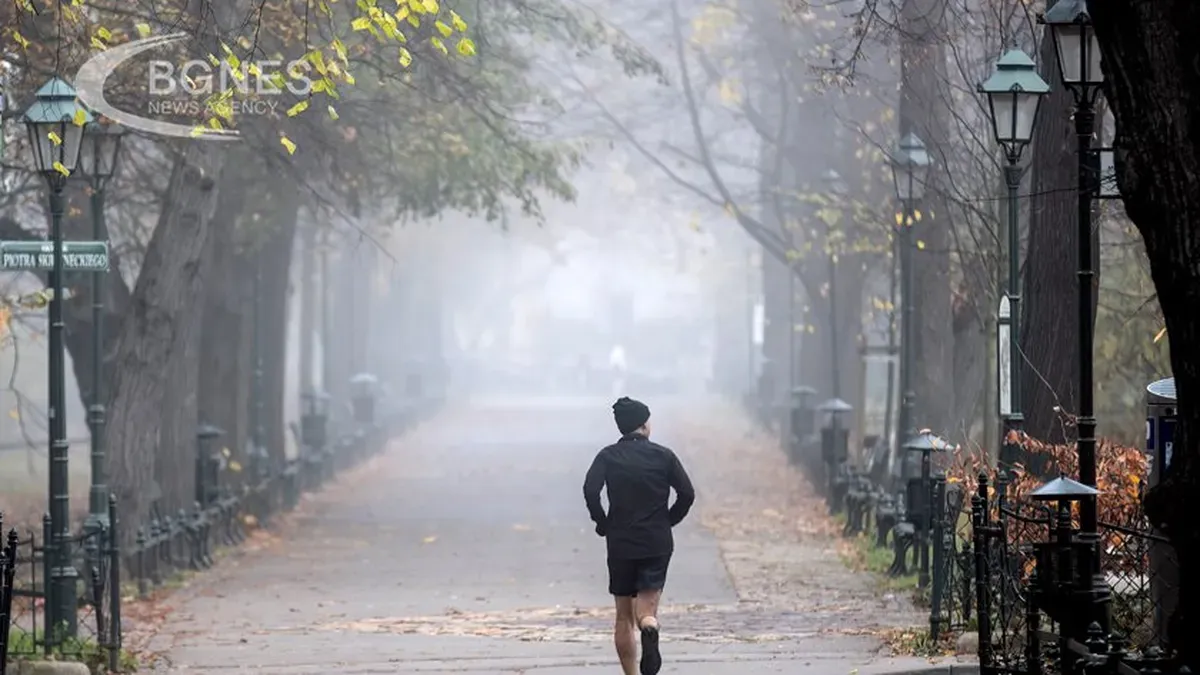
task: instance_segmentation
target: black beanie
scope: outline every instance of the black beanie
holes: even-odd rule
[[[650,419],[650,410],[644,403],[627,397],[622,397],[613,404],[614,419],[621,434],[627,435],[643,426]]]

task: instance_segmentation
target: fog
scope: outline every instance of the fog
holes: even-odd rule
[[[698,210],[662,209],[655,195],[641,196],[631,191],[624,175],[609,166],[583,170],[574,203],[546,203],[542,217],[508,215],[499,223],[456,213],[447,214],[434,221],[396,228],[380,241],[356,243],[351,257],[368,295],[352,332],[366,331],[364,369],[374,368],[390,389],[401,392],[416,372],[428,383],[439,381],[446,395],[458,399],[509,394],[672,396],[701,394],[715,389],[719,314],[731,303],[749,320],[747,280],[733,293],[718,292],[724,276],[748,279],[745,247],[724,252]],[[301,352],[299,324],[302,297],[294,292],[289,355]],[[289,386],[299,401],[300,382],[296,376]],[[746,351],[746,345],[726,344],[724,349]],[[297,288],[303,269],[296,269],[292,285]],[[748,321],[740,333],[748,339]],[[318,347],[313,359],[322,362]]]

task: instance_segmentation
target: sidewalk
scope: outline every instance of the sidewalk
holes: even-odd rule
[[[167,672],[353,673],[408,672],[586,674],[616,671],[611,648],[612,601],[605,593],[603,543],[590,529],[580,492],[583,475],[597,447],[615,435],[606,405],[467,407],[445,413],[309,500],[271,535],[262,535],[158,606],[162,624],[143,619],[142,647],[161,656],[156,670]],[[677,531],[677,548],[663,608],[665,674],[865,673],[882,665],[902,672],[931,667],[924,659],[884,661],[878,632],[887,627],[921,625],[925,620],[902,600],[881,591],[878,580],[846,569],[839,554],[840,541],[822,506],[770,441],[754,434],[742,416],[725,404],[651,402],[656,439],[677,449],[700,492],[695,512]]]

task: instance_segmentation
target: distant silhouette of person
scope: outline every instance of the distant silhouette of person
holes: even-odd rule
[[[609,361],[610,368],[613,376],[613,395],[619,395],[625,388],[627,369],[626,353],[624,347],[619,344],[615,344],[610,352]]]
[[[638,648],[635,632],[640,631],[642,652],[640,663],[640,675],[657,675],[662,665],[659,643],[658,607],[674,548],[672,528],[684,519],[695,501],[695,491],[688,475],[674,451],[650,441],[649,408],[642,402],[622,396],[613,406],[614,418],[622,436],[617,442],[599,451],[586,475],[583,490],[586,504],[598,534],[606,539],[609,589],[616,603],[615,647],[625,675],[637,675]],[[605,514],[600,497],[602,488],[607,490],[609,509]],[[676,493],[675,503],[667,508],[671,489]]]

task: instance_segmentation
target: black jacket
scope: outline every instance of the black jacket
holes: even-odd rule
[[[673,538],[671,529],[685,518],[695,500],[695,492],[689,477],[677,457],[670,449],[652,442],[639,434],[629,434],[599,452],[587,473],[583,488],[586,505],[599,534],[606,537],[609,559],[635,559],[670,555],[673,551]],[[601,503],[600,492],[606,486],[610,511],[606,514]],[[677,492],[674,504],[668,508],[669,493],[672,488]]]

